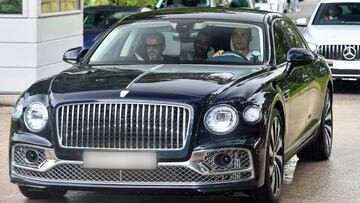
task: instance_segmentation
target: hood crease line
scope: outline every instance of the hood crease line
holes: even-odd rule
[[[125,89],[131,88],[130,87],[130,86],[137,82],[139,80],[146,75],[151,72],[157,69],[162,67],[163,65],[164,64],[159,64],[161,65],[158,65],[144,72],[138,76],[132,81],[127,85]]]

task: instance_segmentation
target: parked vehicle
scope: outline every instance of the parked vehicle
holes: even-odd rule
[[[283,13],[286,13],[287,11],[288,5],[287,0],[255,0],[255,8],[258,9],[268,11]]]
[[[129,15],[139,12],[150,11],[151,9],[145,7],[127,6],[93,6],[84,8],[84,47],[89,49],[100,35],[102,33],[112,25],[123,18]]]
[[[240,190],[249,195],[257,202],[276,202],[280,197],[285,164],[295,153],[302,159],[307,158],[325,160],[331,155],[333,133],[332,106],[332,83],[330,71],[324,59],[312,52],[290,19],[282,14],[244,9],[169,9],[132,15],[119,22],[98,39],[90,51],[75,47],[64,54],[64,61],[75,63],[73,67],[55,76],[35,83],[20,96],[13,113],[10,141],[10,174],[12,182],[18,184],[21,192],[28,198],[59,197],[65,195],[67,190],[112,188],[136,193],[142,191],[164,191],[237,194]],[[204,58],[197,57],[200,52]]]
[[[314,51],[321,55],[323,55],[331,69],[333,78],[340,80],[360,80],[360,41],[358,37],[360,34],[360,0],[321,0],[313,13],[308,25],[305,18],[296,20],[296,24],[299,26],[305,26],[304,33],[305,38]]]
[[[230,7],[235,8],[241,8],[239,7],[246,8],[254,8],[254,1],[252,0],[224,0],[220,1],[210,0],[158,0],[155,6],[155,9],[169,8],[186,7],[222,7],[226,8]]]

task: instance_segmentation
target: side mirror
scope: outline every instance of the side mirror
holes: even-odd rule
[[[69,50],[64,53],[63,58],[64,61],[71,64],[75,64],[79,62],[82,57],[87,53],[88,49],[85,49],[81,47],[77,47]]]
[[[311,51],[303,48],[293,48],[288,51],[287,58],[289,72],[291,72],[292,69],[297,66],[300,66],[314,63],[317,57],[318,56]]]
[[[300,27],[306,27],[307,25],[307,19],[305,18],[300,18],[295,20],[295,24]]]

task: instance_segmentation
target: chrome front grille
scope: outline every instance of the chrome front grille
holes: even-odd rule
[[[191,117],[191,111],[188,107],[177,105],[142,103],[87,103],[85,104],[71,104],[60,106],[57,110],[57,126],[59,143],[62,147],[69,148],[94,149],[113,149],[136,150],[177,150],[183,148],[189,132]]]
[[[355,55],[356,55],[354,59],[352,60],[360,60],[360,45],[320,45],[317,49],[317,53],[323,56],[327,59],[338,60],[347,60],[344,56],[344,50],[348,47],[352,47],[354,48],[356,52]]]

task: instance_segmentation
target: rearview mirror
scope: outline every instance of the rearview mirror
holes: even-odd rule
[[[79,62],[82,57],[87,53],[88,49],[86,49],[81,47],[77,47],[69,50],[64,53],[63,58],[64,61],[71,64],[75,64]]]
[[[307,25],[307,19],[305,18],[300,18],[295,20],[295,24],[300,27],[306,27]]]

